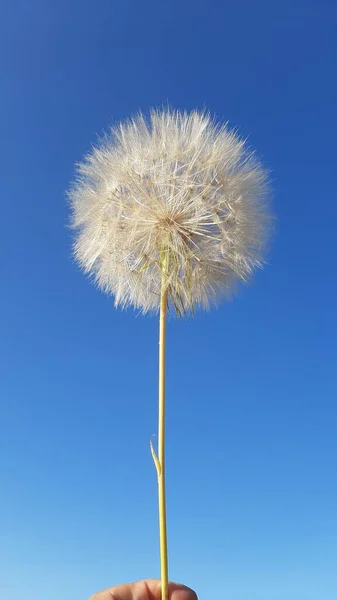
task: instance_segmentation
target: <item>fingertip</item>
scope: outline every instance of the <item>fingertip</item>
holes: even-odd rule
[[[196,594],[192,589],[182,585],[176,584],[170,584],[171,592],[170,596],[170,600],[198,600],[198,598]]]
[[[99,593],[97,593],[90,597],[89,600],[115,600],[115,597],[110,590],[106,590]]]

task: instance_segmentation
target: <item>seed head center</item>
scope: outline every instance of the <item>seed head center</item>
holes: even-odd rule
[[[174,217],[170,215],[167,215],[159,219],[158,223],[159,227],[164,229],[167,230],[171,230],[174,228],[179,228],[180,224],[177,218]]]

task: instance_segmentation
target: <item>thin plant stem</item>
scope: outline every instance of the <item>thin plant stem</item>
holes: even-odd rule
[[[156,455],[151,440],[150,445],[153,458],[156,467],[158,480],[158,497],[159,519],[160,553],[161,579],[161,600],[168,600],[168,563],[167,540],[166,507],[165,468],[165,369],[166,347],[166,321],[168,297],[166,282],[166,260],[164,259],[162,267],[162,283],[160,307],[159,332],[159,402],[158,425],[158,456]]]
[[[160,316],[159,339],[159,400],[158,435],[158,455],[160,470],[157,469],[158,477],[159,522],[160,544],[161,582],[162,600],[168,600],[168,573],[167,538],[166,509],[165,469],[165,369],[166,347],[166,324],[167,302],[167,291],[165,283],[165,271],[163,269],[162,293],[161,293]]]

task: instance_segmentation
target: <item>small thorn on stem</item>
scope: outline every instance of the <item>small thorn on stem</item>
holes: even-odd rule
[[[158,477],[160,477],[161,473],[161,465],[157,455],[154,449],[152,441],[152,438],[155,437],[155,434],[153,434],[150,439],[150,447],[153,460],[154,461],[157,472]]]

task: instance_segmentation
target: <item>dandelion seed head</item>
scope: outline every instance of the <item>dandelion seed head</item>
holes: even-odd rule
[[[72,223],[76,233],[73,253],[78,263],[85,272],[93,276],[100,289],[114,296],[115,304],[124,307],[131,305],[145,312],[159,309],[162,283],[166,286],[169,300],[179,315],[197,307],[208,308],[210,304],[233,293],[237,282],[249,280],[255,268],[263,265],[269,230],[268,188],[266,172],[242,139],[225,126],[217,126],[208,114],[196,112],[152,111],[148,122],[142,114],[112,129],[78,166],[76,180],[69,192],[72,210]]]

